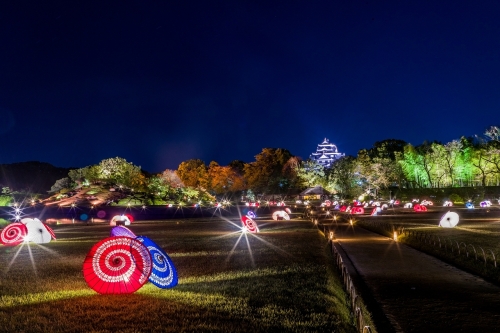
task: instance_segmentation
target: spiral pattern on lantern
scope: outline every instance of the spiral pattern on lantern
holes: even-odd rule
[[[107,238],[94,245],[88,254],[83,265],[83,274],[85,280],[90,287],[99,293],[104,294],[112,294],[133,293],[141,287],[147,282],[152,270],[152,258],[147,248],[139,241],[130,237],[120,236]]]
[[[14,246],[19,244],[23,242],[28,232],[27,228],[24,224],[19,222],[15,222],[10,224],[4,228],[0,234],[0,242],[7,246]]]

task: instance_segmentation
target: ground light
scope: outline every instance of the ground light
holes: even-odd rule
[[[329,238],[332,242],[334,238],[334,233],[335,232],[331,231],[329,233]]]
[[[394,231],[393,236],[394,241],[398,242],[396,241],[398,241],[398,236],[396,231]]]

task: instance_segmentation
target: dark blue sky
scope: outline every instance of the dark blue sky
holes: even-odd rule
[[[0,164],[36,160],[60,166],[84,166],[94,164],[105,158],[120,156],[153,173],[175,167],[184,160],[198,157],[208,163],[213,160],[225,165],[236,158],[250,163],[263,147],[285,148],[305,159],[325,137],[336,143],[340,151],[354,155],[362,148],[370,148],[375,141],[392,138],[419,144],[426,140],[450,141],[463,135],[481,134],[487,126],[500,124],[500,3],[496,1],[207,1],[16,1],[2,1],[0,8]]]

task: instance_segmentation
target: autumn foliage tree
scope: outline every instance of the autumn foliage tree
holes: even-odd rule
[[[176,171],[177,174],[184,185],[190,187],[195,188],[199,188],[208,189],[208,175],[207,168],[205,164],[202,160],[198,159],[191,159],[181,163]]]
[[[229,166],[220,166],[216,161],[212,161],[209,166],[208,171],[208,175],[209,191],[216,194],[223,194],[223,193],[240,191],[245,189],[245,183],[243,177],[237,173],[238,172]]]
[[[255,156],[255,161],[245,165],[244,170],[244,174],[249,188],[255,192],[266,193],[281,193],[287,190],[290,186],[290,180],[283,174],[283,169],[285,165],[293,155],[288,150],[279,148],[264,148],[261,153]]]

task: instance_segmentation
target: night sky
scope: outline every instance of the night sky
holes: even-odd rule
[[[235,158],[250,163],[263,147],[284,148],[305,159],[325,137],[338,146],[339,151],[354,155],[362,148],[369,148],[377,141],[391,138],[404,140],[416,145],[426,140],[450,141],[464,135],[482,134],[487,127],[500,124],[500,1],[477,1],[290,1],[165,1],[1,1],[0,3],[0,164],[37,160],[64,167],[81,167],[98,163],[103,159],[120,156],[150,172],[176,169],[180,162],[193,158],[226,165]]]

